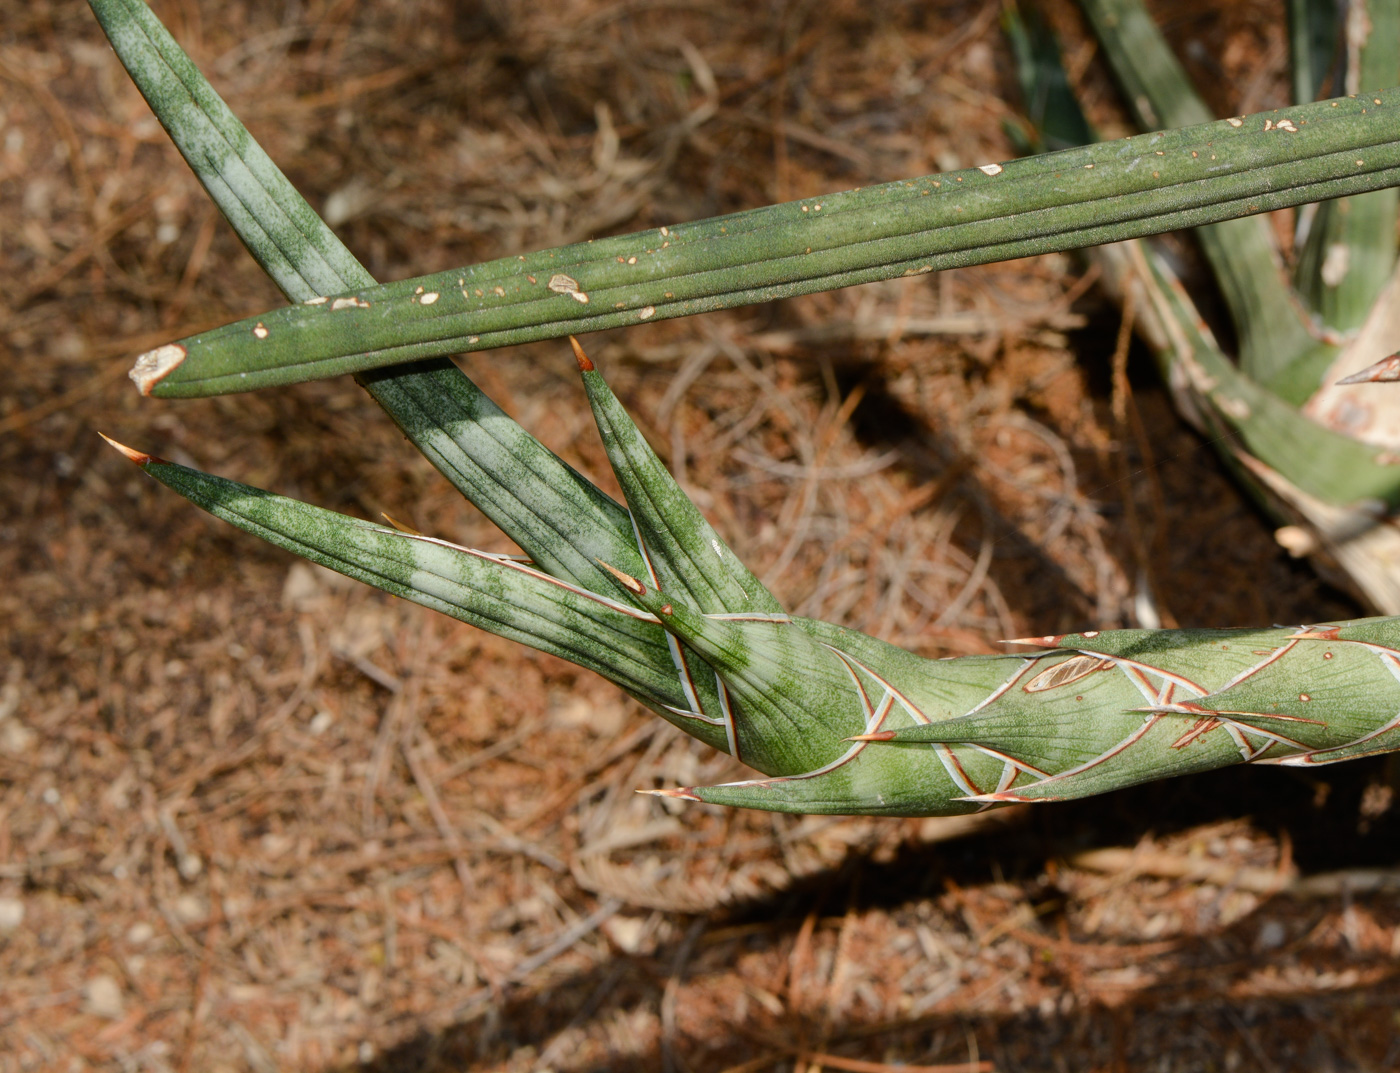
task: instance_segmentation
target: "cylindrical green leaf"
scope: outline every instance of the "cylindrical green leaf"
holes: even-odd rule
[[[739,214],[517,256],[285,308],[182,340],[143,357],[133,375],[145,391],[164,396],[208,395],[299,381],[445,354],[621,326],[904,275],[1115,241],[1400,183],[1400,89],[1361,100],[1346,99],[1175,130],[763,208]]]

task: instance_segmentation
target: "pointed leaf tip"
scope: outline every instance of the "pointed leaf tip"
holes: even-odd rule
[[[188,351],[183,345],[173,343],[164,345],[139,355],[128,375],[136,385],[143,396],[149,396],[159,382],[178,367],[186,358]]]
[[[387,512],[381,511],[381,515],[389,524],[394,529],[400,532],[414,536],[424,536],[424,534],[411,526],[398,520]]]
[[[689,788],[672,788],[670,789],[637,789],[636,793],[665,798],[698,802],[703,800]]]
[[[1337,385],[1350,385],[1366,383],[1400,381],[1400,352],[1389,356],[1358,372],[1338,380]]]
[[[587,372],[595,370],[595,366],[587,356],[578,340],[575,336],[571,335],[568,338],[576,359],[580,372]]]
[[[607,571],[615,577],[624,588],[636,595],[644,595],[647,591],[645,586],[637,579],[600,559],[596,561]]]
[[[137,451],[122,444],[99,432],[98,434],[112,447],[122,454],[133,463],[143,466],[153,461],[158,461],[153,456]]]

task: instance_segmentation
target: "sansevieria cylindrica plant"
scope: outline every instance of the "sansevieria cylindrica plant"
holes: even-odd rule
[[[380,288],[291,186],[139,0],[90,0],[124,65],[245,244],[295,305],[143,356],[135,376],[144,391],[174,394],[237,390],[350,370],[435,466],[524,550],[523,561],[353,518],[120,447],[150,475],[222,519],[331,569],[602,674],[663,718],[763,773],[762,779],[660,792],[715,803],[797,812],[926,815],[965,812],[1001,802],[1063,799],[1238,762],[1320,764],[1400,746],[1400,618],[1257,630],[1112,631],[1020,639],[1018,654],[930,661],[841,626],[787,615],[673,480],[575,340],[583,388],[626,503],[614,502],[513,422],[442,355],[467,346],[495,345],[896,275],[1139,234],[1400,182],[1400,90],[1365,112],[1346,102],[1194,128],[925,179],[502,261]]]

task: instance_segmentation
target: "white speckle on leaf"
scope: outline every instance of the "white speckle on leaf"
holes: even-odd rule
[[[337,311],[349,308],[354,308],[358,306],[358,300],[353,297],[341,297],[334,300],[331,304],[331,311]]]
[[[497,285],[493,288],[493,292],[499,297],[504,297],[506,292],[502,286]]]
[[[1281,130],[1293,133],[1298,133],[1298,128],[1290,119],[1284,118],[1277,123],[1275,129]]]
[[[253,335],[260,340],[266,339],[270,333],[262,322],[258,322],[252,330]]]
[[[1215,399],[1216,405],[1225,414],[1237,420],[1243,421],[1248,419],[1252,412],[1250,406],[1244,400],[1219,394]]]
[[[436,302],[440,296],[438,292],[425,292],[419,300],[421,305],[430,305]]]
[[[1227,121],[1231,126],[1237,128],[1242,127],[1243,123],[1243,120],[1237,117],[1230,117]]]
[[[1310,531],[1299,526],[1289,525],[1277,529],[1274,534],[1275,541],[1293,558],[1302,558],[1313,553],[1319,549],[1320,545],[1315,535]]]
[[[157,383],[182,363],[187,355],[187,349],[179,344],[166,344],[138,356],[129,376],[136,383],[142,395],[148,395]]]
[[[1328,246],[1320,273],[1322,281],[1329,287],[1336,287],[1344,280],[1349,268],[1350,250],[1346,244],[1338,242]]]
[[[639,318],[643,320],[649,319],[654,316],[656,311],[653,306],[647,306],[640,310],[638,314]]]
[[[722,546],[717,539],[712,538],[711,543],[713,549],[718,557],[722,559],[723,557],[723,550]]]
[[[326,296],[318,296],[305,300],[302,304],[309,306],[313,306],[323,304],[328,300]]]
[[[549,290],[561,294],[576,294],[579,290],[579,286],[576,280],[564,273],[556,273],[550,279],[547,285]]]
[[[570,295],[573,299],[582,304],[587,304],[590,300],[588,295],[582,291],[574,291]]]
[[[1001,173],[1004,169],[1001,165],[993,163],[979,166],[978,169],[988,176],[995,176]]]

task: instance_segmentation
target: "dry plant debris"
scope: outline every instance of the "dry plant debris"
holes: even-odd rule
[[[722,777],[727,764],[567,666],[360,590],[203,519],[101,447],[99,427],[240,480],[483,547],[495,539],[348,381],[182,404],[140,402],[121,378],[132,353],[276,301],[184,169],[79,4],[0,2],[0,254],[9,378],[0,400],[0,615],[0,1070],[679,1069],[1391,1069],[1398,1063],[1394,766],[1359,762],[1315,777],[1232,771],[1053,809],[944,821],[813,820],[668,807],[631,790]],[[931,655],[985,651],[996,638],[1161,618],[1196,626],[1315,620],[1354,612],[1287,556],[1133,360],[1128,378],[1109,375],[1117,320],[1073,257],[1045,257],[638,329],[596,341],[615,386],[702,507],[795,612],[840,620]],[[380,278],[397,278],[487,256],[1010,155],[999,126],[1011,82],[994,3],[574,4],[552,7],[317,1],[286,7],[170,1],[160,13],[276,157]],[[541,345],[472,359],[471,370],[505,408],[591,476],[607,473],[565,350]],[[1171,30],[1187,56],[1239,91],[1233,111],[1267,106],[1281,70],[1273,4],[1175,4]],[[1079,78],[1099,89],[1103,126],[1123,123],[1070,6],[1051,4]]]

